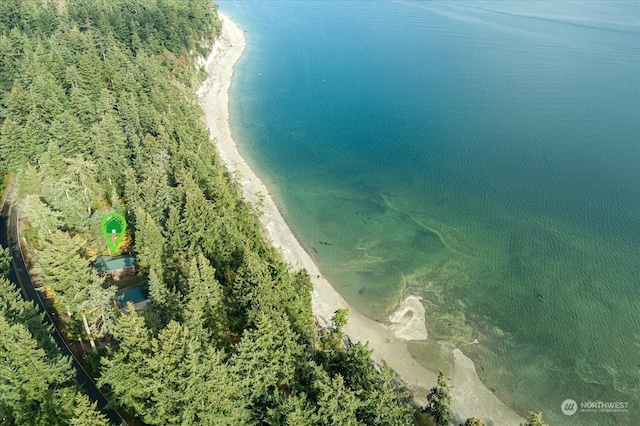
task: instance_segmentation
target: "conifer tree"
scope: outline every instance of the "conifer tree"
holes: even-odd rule
[[[529,412],[526,419],[526,423],[520,425],[523,426],[549,426],[544,422],[542,418],[542,413],[540,412]]]
[[[8,278],[11,270],[11,263],[12,257],[10,249],[8,247],[6,248],[0,249],[0,278]]]
[[[81,192],[78,196],[78,198],[87,210],[89,215],[91,212],[91,205],[93,201],[103,194],[96,180],[98,167],[95,162],[84,159],[82,155],[78,154],[71,158],[65,159],[68,166],[67,173],[73,180],[81,188]]]
[[[97,410],[97,403],[91,403],[86,395],[77,392],[75,403],[75,407],[73,415],[70,421],[70,426],[109,426],[110,423],[104,414]]]
[[[43,190],[42,179],[36,168],[32,165],[29,164],[22,167],[17,171],[11,191],[8,195],[8,201],[16,204],[20,207],[24,207],[25,200],[28,195],[41,195]]]
[[[104,185],[122,191],[124,184],[123,171],[128,169],[130,165],[128,151],[127,152],[125,141],[121,126],[117,119],[111,111],[105,113],[100,121],[92,126],[91,138],[92,152],[92,158],[95,163],[100,165],[100,174],[95,178],[100,180]],[[112,192],[109,187],[108,193]]]
[[[75,230],[85,232],[88,227],[87,221],[90,216],[90,212],[83,199],[81,187],[71,176],[64,175],[57,179],[50,179],[44,176],[43,183],[44,187],[43,191],[43,195],[46,201],[56,210],[60,212],[61,220],[64,228],[68,230]]]
[[[427,396],[427,405],[424,410],[431,415],[436,425],[441,426],[446,426],[452,417],[448,407],[451,403],[451,399],[449,387],[446,382],[446,378],[444,373],[440,371],[438,376],[437,385],[431,389]]]
[[[92,282],[93,274],[88,262],[79,253],[80,246],[78,237],[72,237],[61,231],[55,231],[50,241],[43,244],[42,250],[39,255],[40,267],[40,277],[44,285],[51,288],[55,292],[54,303],[59,303],[63,311],[70,316],[80,311],[80,306],[87,298],[87,286]]]
[[[147,382],[148,391],[152,393],[153,399],[147,404],[143,418],[146,423],[162,425],[179,423],[181,415],[184,409],[184,402],[182,396],[183,391],[186,387],[186,381],[188,377],[187,367],[185,363],[188,346],[195,338],[187,327],[175,321],[170,321],[168,325],[160,332],[157,339],[153,339],[151,347],[152,356],[147,359],[150,376]]]
[[[39,313],[33,302],[28,302],[23,299],[20,291],[10,282],[6,278],[0,277],[0,314],[7,320],[9,324],[22,324],[26,326],[33,337],[37,342],[39,347],[45,351],[49,360],[55,360],[62,357],[57,346],[50,335],[50,327],[43,324],[43,315]]]
[[[31,112],[23,125],[22,132],[21,148],[18,154],[23,158],[22,164],[26,163],[25,159],[39,158],[40,154],[45,151],[48,137],[47,126],[43,119],[39,116],[37,112]]]
[[[94,103],[86,92],[80,89],[79,89],[77,81],[79,80],[77,69],[72,65],[67,68],[67,72],[66,79],[71,86],[70,105],[74,116],[77,117],[84,128],[88,128],[98,120],[98,118]]]
[[[46,151],[40,156],[39,167],[40,172],[45,178],[45,184],[47,180],[58,180],[66,170],[66,166],[58,145],[56,141],[50,139]]]
[[[118,287],[112,286],[104,289],[104,279],[94,274],[89,284],[88,283],[84,292],[85,296],[78,306],[80,312],[83,317],[83,322],[86,320],[88,327],[87,334],[91,336],[103,337],[110,332],[114,325],[117,307],[115,299]]]
[[[266,421],[267,424],[277,424],[291,426],[312,426],[317,424],[316,412],[315,408],[308,399],[306,394],[291,393],[281,397],[277,407],[269,409]]]
[[[188,291],[189,297],[185,312],[185,323],[191,330],[204,339],[212,339],[217,346],[221,346],[224,342],[224,336],[228,329],[229,325],[222,288],[215,277],[215,271],[201,252],[197,258],[192,259],[188,283]]]
[[[147,411],[149,402],[154,398],[154,393],[157,386],[151,378],[151,372],[148,361],[151,357],[152,336],[143,317],[134,309],[132,304],[128,303],[126,307],[127,313],[120,316],[112,332],[113,337],[119,341],[119,349],[113,352],[107,357],[102,359],[101,372],[98,382],[98,386],[107,386],[115,399],[119,404],[137,415],[144,415]]]
[[[161,150],[153,156],[152,161],[144,167],[145,172],[143,181],[139,184],[142,192],[142,201],[145,209],[157,223],[164,223],[170,207],[175,202],[175,190],[170,186],[169,181],[168,169],[169,165],[168,161],[169,157],[165,150]]]
[[[32,110],[43,123],[50,123],[54,117],[63,112],[67,102],[67,98],[62,87],[50,73],[43,61],[45,54],[43,45],[38,43],[38,63],[42,69],[40,74],[36,75],[30,85],[31,90]],[[39,68],[32,65],[27,65],[27,68],[34,69]],[[45,135],[48,133],[45,127]]]
[[[187,355],[185,361],[188,373],[188,377],[185,383],[186,387],[182,393],[182,397],[185,408],[182,417],[183,424],[204,424],[233,426],[238,425],[250,425],[255,423],[251,418],[251,414],[244,396],[237,386],[236,377],[230,370],[229,366],[224,362],[222,353],[212,347],[202,348],[195,341],[187,346]]]
[[[67,424],[69,420],[69,409],[72,405],[75,394],[69,360],[60,358],[50,361],[44,350],[39,347],[27,328],[21,324],[9,324],[4,316],[0,314],[0,395],[0,417],[10,424],[59,425]]]
[[[319,392],[317,418],[317,424],[322,425],[363,425],[365,424],[357,419],[357,411],[360,407],[361,403],[358,398],[359,394],[350,390],[345,387],[343,377],[338,375],[331,379],[327,376],[322,375],[314,384]]]
[[[139,266],[145,270],[149,270],[153,269],[160,276],[162,276],[162,272],[165,268],[164,261],[165,248],[166,244],[165,239],[160,229],[150,214],[146,213],[143,209],[139,208],[136,212],[136,220],[138,227],[135,237],[136,243],[137,259]]]
[[[22,135],[23,129],[18,122],[11,117],[7,117],[4,121],[0,130],[0,152],[2,152],[0,158],[4,167],[9,170],[16,170],[25,163],[23,151],[22,149],[24,145]]]
[[[61,215],[59,212],[52,210],[49,206],[42,202],[38,196],[34,195],[29,195],[25,197],[23,209],[30,222],[36,229],[41,237],[50,241],[53,237],[54,233],[61,226]]]
[[[6,33],[0,36],[0,89],[2,92],[9,91],[15,82],[15,78],[19,72],[20,61],[18,59],[20,54],[19,50],[20,46],[17,44],[13,44]]]
[[[296,337],[292,331],[286,317],[275,311],[261,313],[258,319],[255,330],[247,330],[237,347],[237,353],[232,360],[232,370],[239,378],[237,385],[247,400],[254,414],[255,418],[259,421],[267,415],[268,411],[276,402],[280,393],[288,393],[294,385],[294,377],[300,364],[302,349],[296,342]]]
[[[165,281],[161,275],[156,273],[155,269],[149,270],[149,296],[152,305],[152,309],[146,312],[154,318],[154,325],[149,324],[155,329],[159,330],[163,328],[172,320],[180,320],[182,312],[181,305],[182,305],[180,295],[171,289],[166,285]]]
[[[188,236],[185,230],[186,227],[182,220],[181,208],[180,204],[170,207],[168,218],[165,227],[165,232],[164,234],[170,250],[174,262],[180,267],[187,267],[183,264],[186,262],[186,252],[188,241]]]
[[[406,388],[402,389],[396,382],[397,378],[388,366],[384,365],[369,386],[363,388],[363,394],[361,398],[362,406],[358,411],[358,418],[366,424],[393,425],[412,425],[412,415],[414,408],[407,402],[409,398],[409,392]],[[371,362],[369,353],[369,364]]]
[[[84,128],[77,117],[71,113],[70,109],[67,109],[57,116],[52,122],[49,130],[51,141],[55,142],[60,148],[61,153],[67,158],[79,154],[84,156],[88,155],[90,147],[88,133]]]

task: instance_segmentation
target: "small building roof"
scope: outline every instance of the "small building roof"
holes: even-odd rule
[[[131,268],[136,266],[135,257],[131,255],[116,256],[116,257],[102,255],[98,257],[94,263],[94,268],[99,272],[110,272]]]

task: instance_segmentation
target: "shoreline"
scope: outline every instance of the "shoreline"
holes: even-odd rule
[[[327,325],[337,309],[349,309],[349,320],[343,331],[354,341],[369,342],[369,348],[373,350],[372,358],[376,363],[387,364],[412,391],[417,402],[423,402],[428,390],[437,383],[437,374],[425,368],[413,359],[403,338],[427,339],[427,332],[424,317],[424,308],[418,298],[409,295],[399,306],[400,310],[396,311],[394,325],[387,326],[373,320],[354,310],[323,276],[311,258],[298,241],[280,213],[267,188],[240,155],[231,133],[229,119],[229,98],[228,91],[233,77],[233,66],[243,53],[246,44],[243,31],[226,16],[218,11],[223,24],[222,36],[214,45],[210,55],[200,63],[208,69],[208,78],[197,91],[211,140],[215,140],[216,147],[222,160],[241,185],[244,198],[253,205],[262,201],[262,214],[260,219],[273,246],[281,250],[285,261],[297,269],[306,269],[310,276],[313,287],[312,298],[313,313]],[[452,354],[455,361],[449,382],[453,401],[451,409],[453,419],[463,422],[469,417],[477,417],[489,424],[500,425],[515,425],[525,420],[499,400],[479,379],[472,361],[456,348]]]

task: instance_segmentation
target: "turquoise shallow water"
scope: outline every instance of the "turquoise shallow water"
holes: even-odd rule
[[[629,2],[407,2],[221,1],[221,10],[247,30],[247,49],[237,66],[231,93],[231,127],[244,155],[269,188],[295,233],[325,274],[350,303],[374,318],[383,319],[404,294],[419,294],[427,300],[428,342],[411,344],[412,354],[430,368],[446,367],[450,361],[442,347],[457,346],[474,359],[481,379],[517,411],[540,410],[555,424],[635,424],[640,417],[640,93],[640,4]],[[577,401],[628,401],[627,413],[581,413],[568,417],[560,412],[560,403],[568,397]]]
[[[122,306],[126,305],[129,302],[135,303],[143,300],[147,297],[145,293],[144,289],[142,285],[136,285],[118,291],[115,297],[120,298],[118,303]]]

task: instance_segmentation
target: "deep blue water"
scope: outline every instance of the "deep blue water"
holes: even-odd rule
[[[558,424],[631,424],[640,417],[640,85],[640,2],[551,2],[221,1],[221,9],[246,30],[247,48],[237,66],[231,93],[231,126],[242,153],[266,183],[288,222],[322,271],[353,305],[374,318],[383,319],[404,294],[419,294],[427,300],[428,342],[411,344],[412,354],[429,368],[448,368],[451,347],[459,347],[475,361],[482,380],[517,411],[543,410],[547,419]],[[628,414],[580,413],[567,418],[560,411],[560,403],[567,397],[579,401],[629,401]]]

